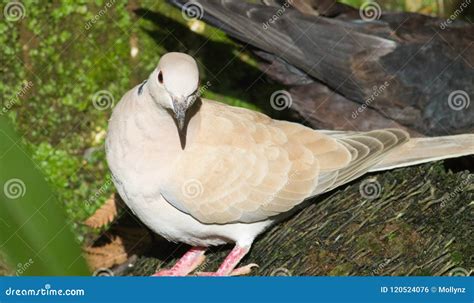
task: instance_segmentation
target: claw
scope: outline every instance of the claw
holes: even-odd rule
[[[232,271],[230,275],[233,276],[237,276],[246,275],[250,274],[253,268],[258,268],[259,266],[258,264],[252,263],[245,266],[237,268]]]
[[[163,269],[158,271],[151,276],[186,276],[193,271],[198,267],[204,262],[206,258],[204,254],[205,249],[197,247],[194,247],[189,251],[170,269]]]
[[[224,274],[226,273],[214,272],[198,272],[197,271],[196,276],[238,276],[246,275],[250,274],[253,268],[259,267],[257,264],[253,263],[245,266],[234,269],[229,275]]]

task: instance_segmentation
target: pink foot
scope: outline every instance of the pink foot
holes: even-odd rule
[[[157,272],[151,276],[185,276],[193,271],[200,265],[204,262],[205,258],[204,254],[205,252],[205,248],[199,247],[193,247],[184,255],[183,255],[171,269],[165,269],[157,271]]]
[[[219,268],[216,272],[199,272],[195,275],[202,276],[223,276],[244,275],[249,274],[254,267],[258,267],[258,264],[250,264],[239,268],[235,268],[236,266],[241,260],[249,251],[250,247],[241,247],[236,245],[226,258]]]

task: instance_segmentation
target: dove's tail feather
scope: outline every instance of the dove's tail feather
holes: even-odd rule
[[[370,172],[386,170],[397,168],[410,166],[424,163],[474,154],[474,134],[461,134],[463,135],[458,135],[438,137],[416,138],[412,138],[405,144],[401,146],[389,154],[376,165],[369,170]]]

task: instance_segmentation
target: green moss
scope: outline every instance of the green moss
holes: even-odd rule
[[[451,257],[452,261],[456,263],[456,264],[460,264],[463,260],[463,255],[462,253],[457,251],[453,251],[452,253],[451,251]]]
[[[336,267],[327,274],[330,276],[346,276],[350,274],[353,268],[353,265],[349,263],[346,263],[338,265]]]

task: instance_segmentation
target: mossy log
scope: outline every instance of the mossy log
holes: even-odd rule
[[[368,175],[336,190],[319,197],[285,221],[275,225],[257,239],[242,264],[257,263],[260,267],[252,271],[254,275],[433,275],[471,275],[474,266],[474,175],[466,171],[453,172],[441,162]],[[145,251],[135,252],[134,264],[118,271],[123,275],[150,275],[159,267],[169,267],[189,248],[183,244],[173,244],[156,237]],[[216,270],[232,246],[209,248],[206,262],[197,270],[204,271]],[[472,161],[472,156],[463,161]],[[138,244],[134,239],[133,246]],[[148,238],[152,232],[147,232]]]

